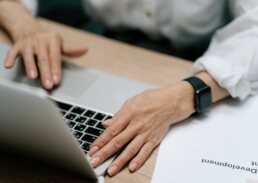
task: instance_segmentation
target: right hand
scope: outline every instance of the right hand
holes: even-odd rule
[[[26,73],[29,79],[36,79],[40,74],[42,85],[45,89],[49,90],[60,83],[62,75],[61,67],[62,65],[62,55],[70,57],[76,57],[84,55],[87,51],[87,48],[83,46],[77,47],[66,47],[63,40],[60,35],[54,32],[40,30],[32,33],[21,36],[17,39],[12,47],[9,51],[5,60],[5,68],[12,68],[14,65],[17,57],[22,57],[25,67]]]

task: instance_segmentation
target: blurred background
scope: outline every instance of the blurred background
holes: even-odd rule
[[[38,16],[68,25],[77,28],[107,37],[128,43],[137,46],[167,54],[183,58],[194,61],[197,58],[206,50],[208,45],[204,45],[201,47],[195,48],[179,49],[173,48],[168,39],[151,40],[150,38],[143,33],[137,30],[111,30],[106,27],[100,23],[92,21],[90,17],[86,16],[84,12],[81,0],[40,0],[39,3]]]

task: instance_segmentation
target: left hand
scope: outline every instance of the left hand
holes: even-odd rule
[[[106,129],[104,133],[90,146],[91,166],[96,167],[112,155],[117,152],[126,145],[127,145],[123,151],[111,164],[108,169],[108,173],[111,177],[116,174],[129,162],[129,170],[133,172],[139,169],[158,145],[166,134],[170,126],[186,118],[194,112],[193,96],[194,94],[193,88],[186,82],[181,82],[172,86],[156,89],[146,91],[130,99],[125,103],[120,111],[111,119],[104,122],[103,125]]]

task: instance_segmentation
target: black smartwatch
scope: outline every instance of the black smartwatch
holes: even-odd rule
[[[195,94],[194,99],[196,112],[194,114],[200,115],[205,109],[209,108],[212,104],[212,97],[211,88],[204,82],[200,79],[196,77],[192,76],[194,77],[190,77],[184,80],[185,81],[189,82],[191,84],[195,91]]]

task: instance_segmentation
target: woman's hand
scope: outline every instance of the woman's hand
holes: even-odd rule
[[[10,68],[14,66],[17,57],[21,57],[24,63],[26,72],[30,79],[36,79],[40,75],[43,87],[48,90],[59,84],[62,76],[61,69],[62,55],[73,57],[81,56],[87,52],[87,48],[83,47],[69,47],[65,46],[64,42],[58,33],[45,30],[39,25],[37,21],[26,8],[23,4],[13,1],[0,1],[0,26],[4,28],[8,32],[14,43],[13,47],[9,51],[4,64],[6,68]]]
[[[114,161],[110,166],[107,173],[112,176],[119,172],[123,167],[129,163],[129,170],[133,172],[139,169],[144,163],[151,153],[159,144],[167,132],[171,125],[184,119],[194,112],[193,98],[194,94],[193,88],[186,82],[180,82],[181,83],[168,87],[146,91],[137,96],[134,97],[126,102],[120,111],[110,120],[104,122],[105,132],[90,146],[91,166],[96,167],[109,157],[118,151],[126,145],[125,149],[123,151]]]
[[[61,37],[57,33],[53,32],[39,30],[29,34],[25,35],[16,40],[13,46],[9,51],[5,61],[5,67],[10,68],[14,66],[17,57],[21,57],[24,63],[25,68],[27,76],[31,79],[36,79],[40,75],[43,87],[48,90],[59,84],[62,76],[61,65],[62,59],[62,55],[73,57],[81,56],[87,52],[87,48],[83,47],[66,47]]]

